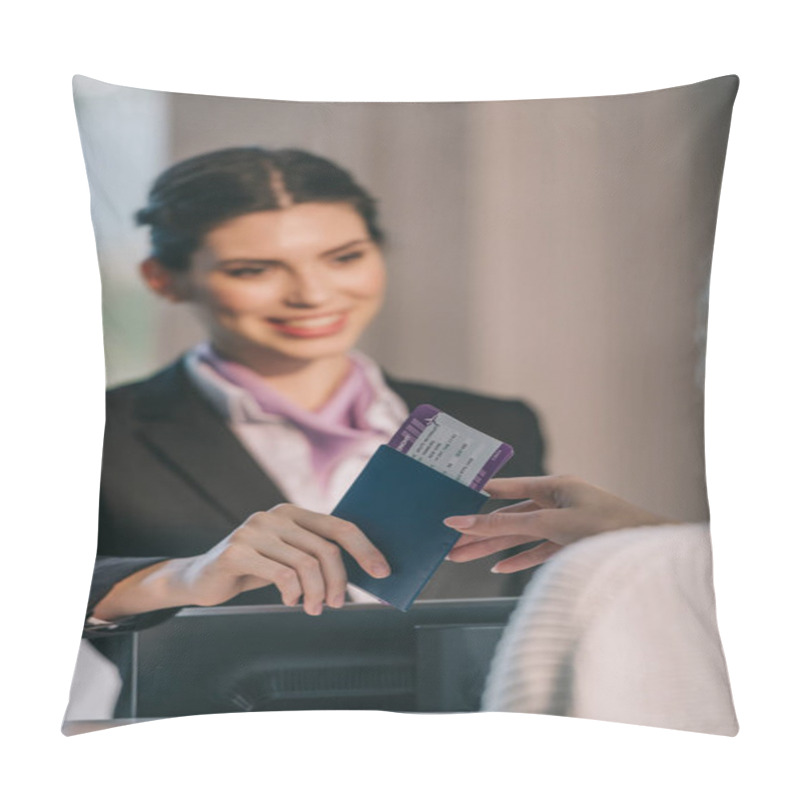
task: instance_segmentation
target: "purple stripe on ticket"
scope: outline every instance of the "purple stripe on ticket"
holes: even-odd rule
[[[388,446],[403,453],[407,453],[416,440],[441,412],[433,406],[428,404],[424,404],[416,407],[391,439]]]
[[[477,491],[481,489],[514,454],[512,447],[457,420],[429,404],[424,404],[415,408],[389,442],[389,446],[421,462],[447,476]]]
[[[469,486],[477,491],[481,491],[487,482],[511,459],[514,454],[514,450],[509,444],[501,442],[497,449],[481,469],[476,477]]]

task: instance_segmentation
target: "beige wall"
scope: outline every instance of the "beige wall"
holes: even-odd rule
[[[706,518],[701,390],[708,276],[732,94],[736,84],[711,81],[684,89],[614,98],[476,105],[472,117],[474,166],[479,190],[474,193],[474,340],[477,382],[494,390],[528,397],[542,411],[551,444],[551,469],[576,473],[664,513],[687,519]]]

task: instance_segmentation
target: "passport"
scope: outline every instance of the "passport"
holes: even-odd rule
[[[461,535],[444,525],[443,520],[448,516],[478,513],[487,499],[486,495],[387,445],[381,445],[333,511],[332,515],[355,523],[385,556],[392,570],[387,578],[377,579],[362,570],[348,553],[342,552],[349,582],[363,589],[377,598],[403,611],[407,611]]]

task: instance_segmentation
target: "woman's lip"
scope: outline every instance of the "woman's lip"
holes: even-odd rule
[[[332,335],[343,329],[347,321],[347,314],[343,312],[334,314],[320,315],[309,317],[301,317],[283,320],[268,318],[268,323],[274,328],[289,335],[307,338]]]
[[[298,324],[342,317],[347,312],[330,312],[325,314],[318,314],[285,318],[268,318],[268,321],[275,324],[285,324],[287,325]]]

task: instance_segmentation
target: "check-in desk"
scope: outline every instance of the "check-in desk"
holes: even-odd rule
[[[407,613],[379,604],[350,604],[341,609],[327,609],[318,617],[307,616],[301,609],[278,606],[226,606],[184,609],[171,619],[151,628],[125,635],[127,642],[118,644],[124,659],[120,666],[125,680],[112,725],[143,719],[244,711],[331,709],[366,709],[411,712],[466,712],[479,710],[483,687],[495,648],[516,601],[513,597],[495,599],[418,601]],[[92,728],[93,722],[72,722],[66,733]]]

